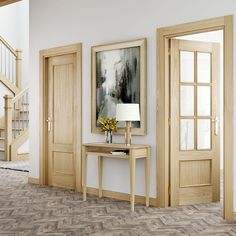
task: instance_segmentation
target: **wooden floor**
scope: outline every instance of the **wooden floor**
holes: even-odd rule
[[[219,203],[205,204],[187,206],[163,209],[151,207],[147,208],[140,205],[136,206],[134,214],[130,212],[130,206],[128,202],[119,201],[106,198],[99,199],[93,196],[89,196],[87,202],[82,202],[82,195],[72,191],[49,187],[32,185],[27,183],[27,173],[18,171],[6,170],[0,169],[0,235],[20,235],[24,236],[31,235],[35,236],[40,235],[60,236],[65,235],[71,236],[78,235],[106,235],[122,235],[126,236],[147,235],[203,235],[207,236],[214,235],[236,235],[236,222],[227,222],[222,219],[222,210]]]

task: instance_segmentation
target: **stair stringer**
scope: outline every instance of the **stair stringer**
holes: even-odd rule
[[[27,159],[28,155],[24,154],[26,155],[18,154],[17,152],[20,147],[29,139],[29,129],[24,130],[15,140],[14,139],[10,147],[10,152],[11,160],[9,161],[16,161],[24,159]]]
[[[0,118],[0,129],[4,129],[5,128],[4,123],[4,116],[3,116],[1,117]]]

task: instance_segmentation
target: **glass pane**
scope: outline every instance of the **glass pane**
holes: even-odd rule
[[[198,86],[197,89],[197,105],[198,113],[197,111],[198,116],[210,116],[211,114],[211,90],[210,86]]]
[[[194,86],[181,86],[180,89],[180,115],[183,116],[193,116],[194,114]]]
[[[180,139],[181,137],[180,146],[180,150],[193,150],[194,148],[194,119],[181,119],[180,124]]]
[[[211,124],[210,119],[198,119],[197,124],[197,149],[210,149],[211,147]]]
[[[194,82],[194,52],[180,51],[180,82]]]
[[[197,71],[198,79],[197,79],[199,83],[210,83],[211,81],[211,54],[209,53],[202,53],[198,52],[197,55]]]

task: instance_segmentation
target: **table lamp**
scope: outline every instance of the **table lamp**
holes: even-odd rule
[[[140,117],[139,104],[117,104],[116,111],[116,120],[119,121],[124,121],[126,122],[125,135],[125,144],[129,146],[131,143],[131,122],[134,121],[140,121]]]

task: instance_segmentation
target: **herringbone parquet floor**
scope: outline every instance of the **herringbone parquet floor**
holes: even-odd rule
[[[24,236],[31,235],[60,236],[65,235],[72,236],[76,235],[80,236],[87,235],[97,236],[120,235],[124,236],[149,235],[203,235],[208,236],[212,235],[216,236],[221,235],[236,235],[236,222],[225,222],[221,217],[222,211],[219,203],[204,204],[162,209],[153,207],[147,208],[140,205],[136,206],[134,214],[130,212],[129,203],[105,198],[99,199],[90,195],[87,202],[82,202],[82,195],[72,191],[49,187],[32,185],[27,183],[27,173],[8,170],[0,170],[0,235],[20,235]]]

